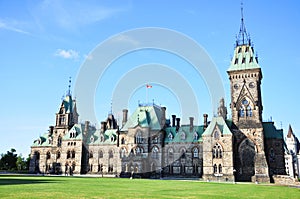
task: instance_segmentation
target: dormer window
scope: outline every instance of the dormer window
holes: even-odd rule
[[[242,49],[243,48],[239,47],[238,52],[239,53],[241,53]]]
[[[248,52],[249,51],[249,47],[247,45],[245,52]]]
[[[220,138],[219,130],[218,132],[217,129],[214,133],[214,139],[216,139],[216,140]]]
[[[101,133],[100,138],[100,142],[104,142],[104,137]]]
[[[238,58],[236,58],[234,64],[238,64]]]
[[[94,136],[91,136],[90,138],[90,142],[93,143],[94,141]]]
[[[194,136],[193,134],[194,138],[194,140],[198,140],[198,133],[196,132],[194,132]]]
[[[169,140],[172,140],[173,138],[173,136],[171,132],[170,132],[168,136]]]
[[[186,135],[183,131],[181,134],[181,140],[185,140],[186,139]]]
[[[115,140],[114,134],[113,136],[112,134],[110,138],[111,142],[114,142]]]

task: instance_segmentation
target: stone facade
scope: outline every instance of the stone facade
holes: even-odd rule
[[[115,175],[121,177],[166,178],[170,177],[199,178],[211,181],[235,181],[274,182],[273,175],[281,175],[286,173],[286,166],[285,159],[289,160],[288,164],[295,165],[293,157],[288,156],[283,137],[283,131],[276,129],[273,122],[263,122],[262,117],[263,108],[261,90],[262,71],[254,54],[254,49],[247,34],[242,19],[241,31],[237,40],[233,57],[227,72],[230,80],[231,100],[230,107],[232,115],[232,119],[227,119],[227,110],[224,99],[221,99],[217,115],[208,122],[208,115],[204,114],[204,124],[194,125],[194,118],[190,117],[190,124],[180,125],[180,119],[173,114],[171,119],[166,119],[166,108],[152,104],[140,104],[135,111],[128,118],[128,110],[124,108],[122,121],[119,125],[111,112],[105,121],[101,122],[101,128],[97,129],[87,121],[83,124],[78,124],[78,114],[76,108],[76,101],[72,97],[69,90],[67,96],[62,102],[56,115],[56,124],[49,127],[49,132],[35,140],[31,148],[31,154],[30,173],[50,173]],[[299,167],[292,172],[299,174]]]

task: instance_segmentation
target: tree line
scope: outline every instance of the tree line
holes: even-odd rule
[[[29,169],[30,160],[30,156],[26,157],[28,158],[22,157],[21,153],[20,155],[17,154],[15,149],[13,147],[11,150],[6,152],[6,154],[1,154],[0,165],[0,170],[11,171],[28,171]]]

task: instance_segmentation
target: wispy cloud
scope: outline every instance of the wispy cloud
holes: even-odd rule
[[[30,33],[17,27],[18,22],[16,21],[7,21],[0,19],[0,29],[3,29],[19,33],[23,34],[30,35]]]
[[[119,35],[112,40],[112,42],[117,42],[130,44],[136,46],[137,46],[141,43],[140,42],[133,38],[127,35],[121,34]]]
[[[67,59],[78,59],[79,57],[79,52],[76,51],[71,49],[67,50],[63,49],[57,49],[55,53],[53,54],[56,56],[61,57]]]
[[[83,26],[95,23],[117,15],[118,14],[126,10],[126,8],[121,7],[117,7],[105,6],[90,2],[86,3],[80,2],[57,1],[49,0],[45,0],[40,3],[34,6],[32,10],[32,14],[36,22],[40,27],[42,29],[47,29],[48,26],[52,26],[61,28],[67,30],[72,31],[77,29]]]

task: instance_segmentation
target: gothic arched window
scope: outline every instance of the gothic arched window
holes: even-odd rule
[[[99,152],[99,158],[103,158],[103,151],[101,149]]]
[[[193,158],[198,158],[199,156],[199,152],[198,148],[194,148],[193,151]]]
[[[252,114],[252,109],[250,105],[249,106],[248,104],[247,109],[246,115],[250,117],[252,117],[253,113]]]
[[[213,172],[216,173],[217,173],[217,165],[215,163],[213,167]]]
[[[142,133],[140,131],[138,132],[137,133],[135,137],[135,144],[138,144],[143,143]]]
[[[110,150],[109,153],[109,158],[113,158],[113,150]]]
[[[152,149],[152,158],[157,159],[158,159],[158,154],[159,150],[158,150],[157,146],[154,146]]]
[[[75,150],[72,150],[71,154],[72,152],[72,158],[75,158]]]
[[[174,158],[174,155],[173,148],[169,148],[168,153],[168,158],[169,162],[173,162]]]
[[[213,155],[212,153],[213,158],[222,158],[223,154],[223,151],[221,145],[219,143],[215,143],[217,144],[213,147],[212,151]]]
[[[143,153],[143,148],[139,147],[136,147],[135,152],[138,156],[140,154]]]
[[[219,169],[219,173],[222,173],[222,166],[223,165],[219,164],[218,169]]]
[[[126,149],[125,148],[121,148],[120,155],[121,158],[125,157],[126,151]]]
[[[239,117],[244,117],[245,115],[244,111],[244,107],[242,105],[239,110]]]
[[[57,142],[57,146],[60,147],[61,147],[62,139],[63,138],[59,135]]]
[[[71,158],[71,153],[69,149],[67,152],[67,159]]]

